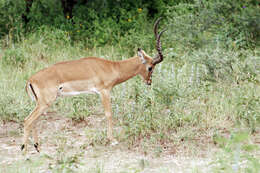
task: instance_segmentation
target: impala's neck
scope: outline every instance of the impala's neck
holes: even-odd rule
[[[139,72],[141,68],[142,64],[139,57],[134,57],[126,60],[118,61],[117,62],[117,69],[119,73],[118,78],[117,80],[118,84],[123,82],[137,75]]]

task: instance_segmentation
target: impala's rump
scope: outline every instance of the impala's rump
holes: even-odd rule
[[[28,82],[27,81],[26,90],[27,93],[33,101],[37,100],[37,96],[34,89],[33,88],[32,84]]]

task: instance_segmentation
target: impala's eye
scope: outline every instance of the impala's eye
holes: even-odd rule
[[[153,68],[152,67],[148,67],[148,71],[151,72]]]

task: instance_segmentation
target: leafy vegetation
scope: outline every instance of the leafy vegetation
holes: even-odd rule
[[[258,172],[259,158],[247,150],[251,145],[243,145],[249,140],[251,135],[259,134],[260,116],[260,51],[259,47],[260,39],[260,21],[259,5],[256,0],[240,0],[236,1],[228,0],[187,1],[183,0],[173,1],[119,1],[90,1],[86,4],[81,1],[73,7],[73,17],[64,16],[61,3],[57,0],[38,0],[33,2],[30,13],[28,14],[29,22],[25,25],[22,16],[25,12],[25,1],[12,1],[0,0],[0,7],[0,74],[0,121],[7,121],[14,120],[20,122],[30,113],[34,106],[25,92],[25,81],[35,72],[56,62],[90,56],[94,56],[114,60],[126,59],[135,55],[138,47],[142,48],[150,55],[155,54],[152,24],[159,15],[164,17],[162,28],[168,29],[162,39],[163,49],[165,60],[155,68],[152,87],[148,87],[137,77],[116,87],[113,91],[113,116],[115,127],[121,129],[114,132],[117,139],[132,149],[138,146],[142,148],[143,152],[156,148],[159,155],[165,146],[173,148],[186,141],[191,141],[198,138],[202,139],[213,134],[221,134],[225,129],[229,135],[235,129],[244,129],[250,136],[242,137],[238,134],[239,141],[232,138],[224,139],[213,138],[210,142],[214,142],[218,147],[223,149],[224,157],[219,160],[221,166],[215,167],[216,171],[237,169],[248,172]],[[63,99],[59,99],[51,109],[76,121],[83,121],[86,117],[103,113],[103,109],[98,96],[90,95]],[[238,147],[243,153],[240,158],[246,159],[251,166],[240,168],[233,168],[233,149]],[[91,138],[93,145],[104,145],[105,133],[101,131]],[[68,165],[73,157],[63,158],[60,150],[59,165]]]

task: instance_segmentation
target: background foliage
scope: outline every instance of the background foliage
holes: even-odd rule
[[[31,0],[30,12],[26,12],[26,1],[22,1],[0,0],[1,17],[0,24],[0,38],[9,34],[13,40],[17,40],[21,35],[25,35],[39,29],[43,26],[46,26],[66,31],[73,41],[83,41],[88,46],[98,46],[108,44],[114,44],[118,43],[121,37],[127,34],[137,35],[142,37],[156,17],[161,16],[168,17],[165,23],[171,30],[172,36],[171,41],[176,41],[185,46],[188,44],[190,48],[198,48],[206,45],[210,42],[222,41],[226,47],[254,47],[259,43],[260,29],[260,19],[259,6],[256,0],[240,0],[236,1],[230,0],[205,1],[199,0],[190,1],[180,0],[176,1],[172,0],[154,0],[150,1],[142,0],[129,1],[125,0],[112,1],[106,0],[72,0],[74,4],[72,12],[72,16],[64,11],[62,4],[63,0]],[[28,24],[24,19],[25,15],[28,19]],[[64,0],[70,2],[71,0]]]

